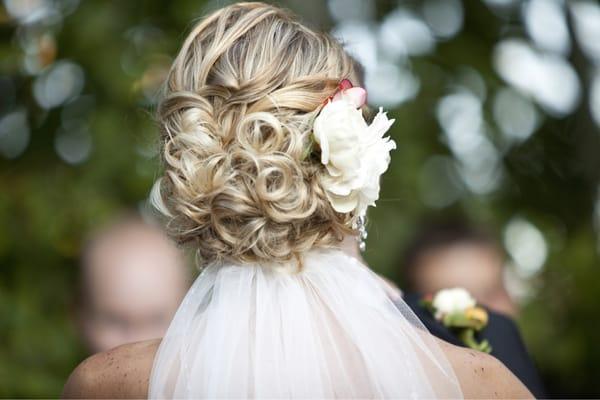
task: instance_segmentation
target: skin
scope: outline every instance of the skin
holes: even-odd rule
[[[503,265],[504,259],[497,249],[492,246],[483,245],[475,243],[463,243],[428,251],[417,259],[417,264],[414,269],[414,276],[415,290],[420,293],[434,293],[442,289],[453,287],[462,287],[469,291],[478,302],[497,312],[515,317],[517,313],[517,307],[509,295],[504,285],[503,275],[504,269]]]
[[[150,340],[122,345],[116,348],[90,356],[85,360],[72,372],[63,389],[62,398],[147,398],[147,394],[151,369],[155,354],[160,343],[160,339]]]
[[[495,399],[531,399],[535,397],[531,393],[517,377],[501,362],[492,356],[477,351],[456,346],[435,338],[437,342],[451,364],[458,379],[465,398],[472,399],[480,399],[484,398]]]
[[[188,287],[188,273],[179,251],[165,236],[160,230],[137,221],[122,221],[97,235],[86,250],[83,258],[82,271],[82,300],[77,313],[77,321],[84,341],[91,354],[108,350],[122,344],[162,337]]]
[[[147,398],[149,382],[153,361],[161,340],[157,339],[123,345],[111,350],[94,355],[86,359],[73,371],[64,387],[62,398]],[[458,379],[465,399],[479,399],[483,398],[496,399],[504,398],[521,399],[534,398],[527,388],[497,359],[487,354],[456,346],[430,336],[438,344],[452,366]],[[344,241],[343,246],[352,255],[362,260],[359,252],[355,250],[355,242],[352,238]],[[398,289],[389,282],[382,281],[387,292],[393,295],[400,295]]]
[[[111,350],[91,356],[80,364],[73,372],[66,383],[62,396],[64,398],[147,398],[149,379],[154,357],[161,340],[151,340],[121,346]],[[449,344],[435,338],[451,364],[458,379],[465,398],[470,399],[502,399],[506,398],[517,399],[529,399],[534,397],[527,389],[500,361],[489,355]]]

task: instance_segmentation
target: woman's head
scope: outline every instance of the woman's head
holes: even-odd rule
[[[165,85],[165,93],[157,112],[161,133],[161,154],[165,172],[153,189],[152,201],[169,219],[166,229],[177,242],[193,244],[203,263],[229,259],[246,262],[259,261],[285,261],[314,246],[337,245],[347,233],[352,233],[351,224],[356,217],[353,213],[338,213],[331,206],[320,183],[323,165],[306,155],[314,117],[343,77],[358,82],[358,66],[336,40],[327,34],[313,31],[302,25],[286,10],[259,2],[236,3],[220,9],[201,20],[187,37],[172,66]]]

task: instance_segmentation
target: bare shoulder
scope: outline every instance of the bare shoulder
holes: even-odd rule
[[[493,356],[477,351],[456,346],[435,338],[448,358],[453,367],[461,386],[465,398],[509,398],[514,399],[533,398],[533,396],[520,380],[501,362]]]
[[[123,345],[107,351],[90,356],[78,365],[68,379],[63,390],[62,398],[146,398],[150,374],[155,354],[160,343],[160,339],[156,339]]]

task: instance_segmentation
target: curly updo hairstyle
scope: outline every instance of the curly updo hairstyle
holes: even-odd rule
[[[334,93],[340,80],[347,78],[356,83],[360,77],[359,67],[338,41],[326,33],[316,32],[304,26],[287,10],[259,2],[242,2],[219,9],[198,22],[187,37],[170,70],[158,110],[161,162],[165,173],[156,181],[151,197],[152,204],[167,217],[166,231],[178,244],[192,244],[201,265],[228,260],[240,262],[282,262],[299,258],[300,253],[313,247],[338,245],[345,235],[355,233],[351,226],[357,216],[352,213],[338,213],[332,208],[320,183],[324,168],[316,156],[306,157],[313,121],[327,97]]]

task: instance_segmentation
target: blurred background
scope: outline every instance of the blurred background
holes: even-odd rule
[[[311,27],[331,31],[365,67],[369,103],[389,109],[388,115],[396,120],[391,133],[398,145],[389,170],[383,177],[381,199],[370,212],[366,259],[374,269],[403,286],[403,251],[418,230],[431,220],[458,219],[485,227],[499,246],[503,262],[503,283],[518,309],[518,323],[552,397],[600,397],[600,348],[597,344],[600,300],[600,6],[596,1],[528,0],[462,0],[384,1],[354,0],[289,0],[276,3],[296,11]],[[157,91],[173,56],[195,19],[228,1],[174,0],[103,1],[99,0],[1,0],[0,7],[0,384],[1,397],[57,397],[71,369],[89,353],[76,324],[80,261],[86,234],[125,210],[134,210],[144,218],[150,214],[146,198],[159,169],[156,153],[157,134],[151,118]]]

